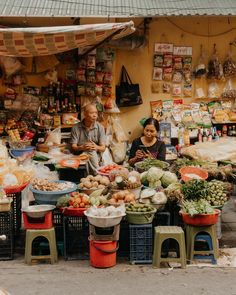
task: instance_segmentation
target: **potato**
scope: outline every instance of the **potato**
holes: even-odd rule
[[[100,184],[104,184],[102,185],[108,186],[110,183],[109,179],[107,178],[109,177],[103,176],[100,181]]]
[[[82,184],[84,184],[84,188],[91,188],[92,187],[92,183],[88,181],[87,181]]]
[[[93,181],[92,183],[91,181],[92,187],[97,188],[98,186],[98,182],[97,181]]]

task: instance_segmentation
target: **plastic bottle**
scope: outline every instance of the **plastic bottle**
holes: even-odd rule
[[[184,144],[185,146],[189,146],[190,144],[190,133],[188,129],[186,128],[183,133],[184,140]]]
[[[184,145],[184,131],[183,127],[179,127],[178,134],[178,143],[179,147],[185,146]]]

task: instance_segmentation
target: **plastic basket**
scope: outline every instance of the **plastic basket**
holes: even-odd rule
[[[126,217],[127,221],[131,224],[139,224],[137,225],[143,224],[147,224],[152,223],[155,214],[157,210],[157,209],[154,208],[152,211],[146,212],[136,212],[126,211]]]
[[[12,212],[1,212],[0,215],[0,260],[12,260],[14,257],[13,248],[14,250],[14,246],[13,227],[13,217]]]
[[[194,179],[195,178],[190,176],[191,174],[196,175],[200,178],[198,179],[206,180],[208,177],[208,172],[203,169],[197,167],[188,166],[180,168],[179,172],[181,175],[182,180],[186,182],[192,179]]]
[[[182,216],[184,223],[189,225],[198,226],[204,226],[213,225],[217,223],[218,219],[218,217],[221,211],[217,209],[214,209],[215,213],[211,214],[200,214],[194,215],[192,218],[189,214],[182,212],[184,211],[180,211],[180,213]]]
[[[147,224],[145,225],[129,225],[130,233],[130,262],[133,264],[139,264],[137,263],[143,264],[152,263],[153,241],[152,224]]]
[[[88,240],[89,232],[89,224],[87,220],[88,219],[84,217],[70,216],[63,216],[63,230],[64,252],[64,259],[67,260],[71,260],[88,259],[89,257],[89,244]]]

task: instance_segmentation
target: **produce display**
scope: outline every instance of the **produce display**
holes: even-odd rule
[[[141,213],[152,212],[156,210],[153,206],[146,204],[128,204],[130,205],[126,206],[126,212],[137,212]]]
[[[223,206],[228,200],[228,191],[227,184],[221,181],[216,180],[212,180],[206,184],[207,193],[206,200],[213,206]]]
[[[117,207],[111,206],[100,208],[95,207],[97,206],[93,206],[89,208],[86,213],[87,213],[87,215],[95,217],[115,217],[119,216],[124,215],[125,211],[125,207],[121,206]]]
[[[202,199],[201,199],[197,201],[183,201],[182,204],[182,209],[184,213],[188,213],[191,217],[192,216],[199,214],[212,214],[214,213],[214,209],[206,200]]]
[[[98,168],[98,173],[110,175],[108,174],[113,170],[117,170],[122,169],[122,166],[121,166],[117,164],[110,164],[112,165],[108,165],[103,167],[99,169]]]
[[[61,191],[69,189],[73,187],[74,183],[68,181],[58,182],[52,182],[45,179],[38,178],[34,178],[32,181],[32,188],[36,190],[45,191]]]
[[[145,189],[144,189],[141,191],[140,198],[139,202],[142,203],[154,206],[155,207],[160,208],[163,207],[158,205],[165,205],[167,201],[167,197],[163,191],[159,191],[157,192],[156,190],[149,188]]]
[[[114,182],[112,182],[112,188],[117,189],[133,189],[137,188],[141,186],[140,174],[138,172],[134,171],[129,172],[128,174],[124,174],[121,169],[121,173],[119,174],[118,172],[115,178]]]
[[[146,186],[153,188],[156,188],[161,186],[166,187],[172,183],[178,182],[178,178],[177,178],[176,174],[173,173],[168,171],[165,171],[159,168],[155,167],[151,167],[151,168],[141,174],[141,183]]]
[[[72,192],[70,198],[68,202],[69,207],[78,208],[86,208],[90,207],[90,202],[89,197],[85,194],[77,192]]]
[[[101,189],[106,187],[110,185],[110,182],[108,177],[100,175],[92,176],[93,175],[89,175],[85,178],[81,178],[79,185],[79,189]]]
[[[137,168],[139,172],[142,172],[147,170],[151,168],[152,167],[157,167],[163,169],[165,169],[170,166],[169,165],[168,163],[157,159],[147,158],[143,160],[143,161],[135,163],[135,168]]]
[[[109,204],[114,205],[116,205],[126,203],[134,203],[136,202],[134,194],[127,190],[121,190],[123,191],[119,191],[113,194],[112,195],[110,199],[108,200]]]

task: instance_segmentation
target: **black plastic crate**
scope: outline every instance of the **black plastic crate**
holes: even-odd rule
[[[9,197],[13,199],[11,206],[13,214],[13,223],[14,235],[18,235],[20,232],[22,221],[22,216],[21,207],[22,201],[21,192],[17,193],[11,194],[7,194],[7,197]]]
[[[63,216],[63,220],[64,252],[64,258],[65,260],[69,260],[88,259],[89,257],[89,243],[88,239],[89,235],[89,224],[86,217],[68,216]]]
[[[63,241],[63,215],[61,211],[57,208],[55,209],[54,209],[52,213],[53,215],[53,224],[55,229],[56,239],[58,241]]]
[[[13,216],[12,212],[0,212],[0,260],[10,260],[14,258],[13,256],[14,246],[13,227]]]
[[[153,237],[152,224],[146,224],[142,225],[129,225],[130,233],[130,261],[132,264],[139,263],[143,264],[148,263],[152,263],[153,241]]]
[[[123,219],[120,224],[120,228],[119,243],[119,247],[117,252],[117,256],[120,257],[129,257],[130,249],[130,238],[129,227],[129,223],[124,219]]]

